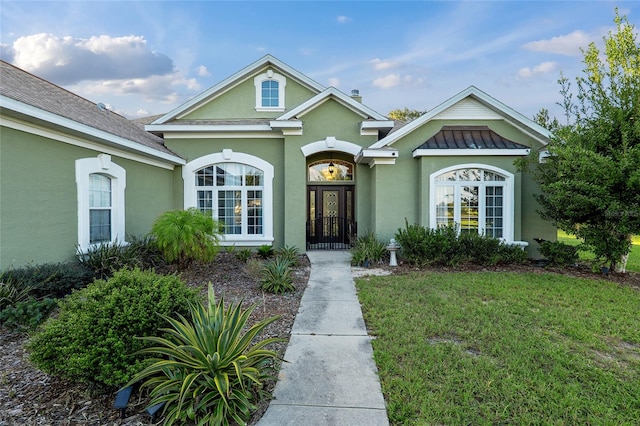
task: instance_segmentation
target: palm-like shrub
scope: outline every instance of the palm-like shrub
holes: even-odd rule
[[[183,269],[195,260],[206,262],[213,260],[219,248],[220,228],[217,222],[196,208],[192,208],[185,210],[179,210],[167,211],[157,218],[152,227],[151,232],[159,249],[168,263],[177,263],[179,269]]]
[[[351,263],[354,265],[363,265],[368,263],[366,262],[377,263],[381,263],[387,254],[385,244],[378,240],[374,233],[370,232],[357,238],[354,245],[351,250],[351,257],[352,255]]]
[[[290,273],[292,273],[290,260],[282,257],[276,257],[265,262],[262,272],[262,278],[261,289],[270,293],[277,294],[281,294],[296,290]]]
[[[197,424],[228,425],[231,420],[244,425],[255,408],[253,402],[255,390],[261,387],[271,360],[276,357],[275,352],[265,349],[266,345],[283,339],[269,338],[253,344],[254,339],[271,323],[279,318],[273,317],[262,320],[247,329],[249,317],[257,305],[253,305],[245,310],[241,309],[242,300],[225,308],[222,296],[216,303],[213,287],[209,285],[208,304],[190,305],[190,320],[179,314],[178,319],[162,316],[171,327],[161,329],[166,337],[149,337],[143,338],[156,346],[143,349],[140,354],[155,356],[153,363],[138,373],[129,384],[144,380],[142,387],[151,388],[151,399],[149,406],[165,402],[165,425],[181,424],[194,420]]]

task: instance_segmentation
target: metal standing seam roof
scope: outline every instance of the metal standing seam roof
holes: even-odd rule
[[[0,61],[0,95],[56,115],[128,140],[164,153],[179,157],[177,154],[165,147],[163,139],[146,131],[138,123],[129,120],[120,115],[45,80],[18,68],[4,61]]]
[[[487,126],[443,126],[440,131],[420,145],[417,149],[529,149],[529,147],[509,140],[501,136],[492,130]]]

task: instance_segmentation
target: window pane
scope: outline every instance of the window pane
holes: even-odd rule
[[[90,174],[89,178],[89,207],[111,207],[111,179],[106,176],[98,174]]]
[[[326,160],[317,161],[309,165],[308,170],[308,180],[313,182],[314,181],[353,181],[353,164],[342,160],[338,160],[324,159]]]
[[[212,191],[197,191],[197,203],[199,210],[208,215],[212,217],[213,211],[213,196]]]
[[[89,217],[90,243],[93,244],[111,241],[111,210],[103,210],[91,209],[89,212]]]
[[[458,171],[458,179],[461,181],[481,181],[482,171],[478,169],[463,169]]]
[[[249,166],[245,166],[245,186],[263,186],[263,172],[260,170]]]
[[[231,163],[224,164],[216,166],[216,186],[238,186],[242,185],[243,166],[241,164]]]
[[[279,85],[278,81],[272,80],[267,80],[262,82],[261,89],[262,87],[262,107],[275,107],[279,106]]]
[[[218,219],[224,226],[224,234],[242,234],[242,208],[241,191],[218,191]]]
[[[247,191],[247,219],[248,223],[247,230],[248,234],[255,235],[260,235],[263,233],[262,226],[262,191]]]
[[[213,186],[214,182],[213,170],[213,166],[208,166],[196,172],[196,186]]]
[[[436,186],[436,193],[435,201],[436,205],[436,224],[438,227],[443,226],[453,225],[454,221],[454,187],[449,185],[444,186]]]
[[[457,178],[457,173],[454,171],[450,172],[448,172],[440,175],[434,180],[438,181],[455,181]]]
[[[486,186],[485,201],[486,206],[485,213],[485,231],[486,235],[496,238],[501,238],[503,235],[503,219],[502,215],[503,209],[500,207],[493,207],[502,205],[502,196],[503,188],[500,186]]]
[[[478,212],[478,201],[479,187],[475,186],[462,186],[460,193],[460,214],[461,218],[460,229],[460,233],[469,232],[478,232]]]

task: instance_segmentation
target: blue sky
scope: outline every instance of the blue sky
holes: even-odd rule
[[[384,115],[394,108],[431,109],[472,84],[530,118],[543,106],[560,118],[558,79],[561,71],[572,80],[582,69],[580,48],[593,42],[602,47],[602,37],[612,30],[615,6],[639,29],[640,1],[437,1],[231,1],[98,1],[0,1],[0,58],[131,118],[167,112],[269,53],[325,86],[333,86],[348,94],[358,88],[365,104]]]

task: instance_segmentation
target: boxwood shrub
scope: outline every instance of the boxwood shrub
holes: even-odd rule
[[[98,280],[60,301],[58,315],[49,319],[31,338],[28,347],[32,362],[44,372],[73,381],[116,387],[123,386],[142,366],[142,357],[130,355],[144,348],[148,343],[138,338],[156,335],[165,322],[160,315],[171,316],[177,313],[187,315],[189,303],[195,303],[198,299],[195,290],[189,289],[176,275],[162,276],[150,271],[121,269],[108,280]]]

